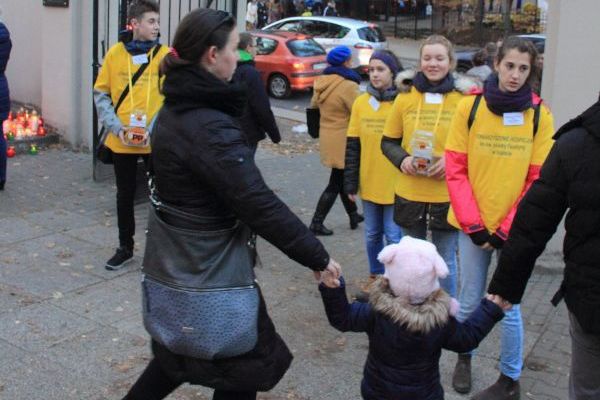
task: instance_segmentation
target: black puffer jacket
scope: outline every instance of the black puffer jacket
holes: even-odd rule
[[[537,259],[554,233],[564,214],[568,210],[565,221],[564,258],[566,265],[564,280],[561,292],[565,299],[568,309],[574,314],[584,330],[591,333],[600,334],[600,101],[561,128],[555,136],[556,142],[541,171],[540,178],[533,184],[520,204],[489,289],[489,293],[498,294],[513,303],[520,303],[527,283]]]
[[[6,67],[9,60],[12,47],[12,44],[9,31],[4,24],[0,22],[0,117],[4,120],[7,116],[10,110],[10,96],[8,84],[5,74]]]
[[[162,200],[181,209],[201,215],[222,216],[225,222],[232,213],[295,261],[314,270],[323,270],[330,259],[322,245],[307,228],[267,186],[255,164],[235,118],[240,115],[246,102],[243,87],[224,83],[197,66],[187,66],[168,72],[163,88],[165,103],[158,116],[152,138],[152,162],[158,191]],[[159,344],[153,343],[154,353],[163,367],[174,379],[226,390],[269,390],[279,381],[289,366],[292,357],[284,342],[277,334],[261,299],[258,343],[253,351],[237,357],[212,361],[207,361],[175,355]]]
[[[240,125],[248,140],[249,144],[254,146],[266,137],[265,131],[274,143],[279,143],[282,139],[272,111],[268,96],[258,70],[254,67],[254,61],[249,61],[239,62],[233,78],[234,82],[246,84],[249,97],[242,115],[239,119]]]

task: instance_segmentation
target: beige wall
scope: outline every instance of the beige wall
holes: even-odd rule
[[[542,95],[551,105],[555,118],[556,128],[577,115],[597,100],[600,89],[600,25],[597,20],[600,15],[600,0],[549,0],[549,13],[547,31],[548,37],[546,47]]]
[[[577,116],[597,100],[600,89],[600,46],[600,25],[597,20],[600,13],[600,0],[548,0],[549,5],[547,27],[547,35],[542,92],[542,96],[552,109],[555,120],[555,128],[557,129],[568,120]],[[562,223],[557,232],[548,246],[549,251],[561,251],[564,234],[564,227]]]
[[[42,71],[42,42],[41,38],[42,26],[42,1],[32,0],[0,0],[1,18],[5,23],[10,32],[13,46],[6,73],[12,98],[26,103],[30,103],[40,106],[42,97],[41,93]]]

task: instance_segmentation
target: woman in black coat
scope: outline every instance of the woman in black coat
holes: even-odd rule
[[[8,83],[5,75],[5,71],[10,55],[12,44],[10,37],[10,33],[3,22],[0,22],[0,123],[7,119],[10,109],[10,99]],[[0,132],[0,190],[3,190],[6,182],[6,142],[4,138],[4,132]]]
[[[245,87],[229,83],[236,67],[238,34],[233,17],[228,13],[206,9],[197,9],[186,16],[179,25],[171,51],[162,62],[160,71],[166,75],[163,87],[165,100],[153,130],[151,163],[158,192],[162,201],[180,210],[200,216],[209,216],[216,229],[224,229],[234,216],[297,262],[313,270],[316,278],[320,278],[320,271],[327,270],[326,277],[339,277],[339,265],[332,260],[321,244],[307,228],[267,186],[253,160],[253,156],[235,119],[242,113],[246,99]],[[281,337],[277,334],[260,295],[257,344],[251,351],[234,357],[207,360],[175,354],[157,341],[152,341],[153,359],[124,399],[162,399],[184,382],[215,388],[214,399],[256,399],[256,391],[269,391],[282,378],[291,363],[292,355]],[[176,220],[169,223],[177,226]]]

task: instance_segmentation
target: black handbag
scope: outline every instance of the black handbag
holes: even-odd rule
[[[110,134],[107,129],[103,126],[100,132],[100,140],[97,148],[96,149],[96,159],[105,164],[112,164],[114,163],[112,150],[105,145],[108,135]],[[123,90],[114,108],[115,114],[117,114],[119,108],[128,94],[130,88],[128,83]],[[140,66],[132,78],[131,85],[133,87],[145,71],[149,64],[149,62]],[[156,56],[162,45],[157,45],[154,49],[152,57]]]
[[[317,106],[317,108],[306,108],[306,119],[308,130],[309,135],[314,138],[319,138],[320,122],[320,110]]]
[[[150,178],[151,201],[142,271],[143,321],[146,329],[152,338],[176,354],[208,360],[232,357],[246,353],[254,348],[258,340],[258,316],[260,296],[253,269],[256,261],[255,236],[245,224],[231,216],[232,226],[211,230],[204,229],[199,227],[214,225],[221,217],[195,215],[166,204],[159,199]],[[182,221],[183,224],[172,225],[173,220]]]

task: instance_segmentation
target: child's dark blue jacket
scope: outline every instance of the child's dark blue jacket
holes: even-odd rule
[[[327,316],[332,326],[341,331],[366,332],[369,338],[369,352],[364,368],[364,375],[361,388],[363,398],[369,400],[442,400],[445,396],[440,382],[439,363],[442,348],[461,353],[474,349],[504,315],[500,307],[485,299],[464,323],[460,323],[448,314],[450,298],[443,290],[435,291],[423,304],[415,306],[406,303],[392,294],[385,279],[381,278],[371,287],[369,303],[348,303],[343,280],[341,288],[329,289],[323,285],[319,287],[324,303]]]

